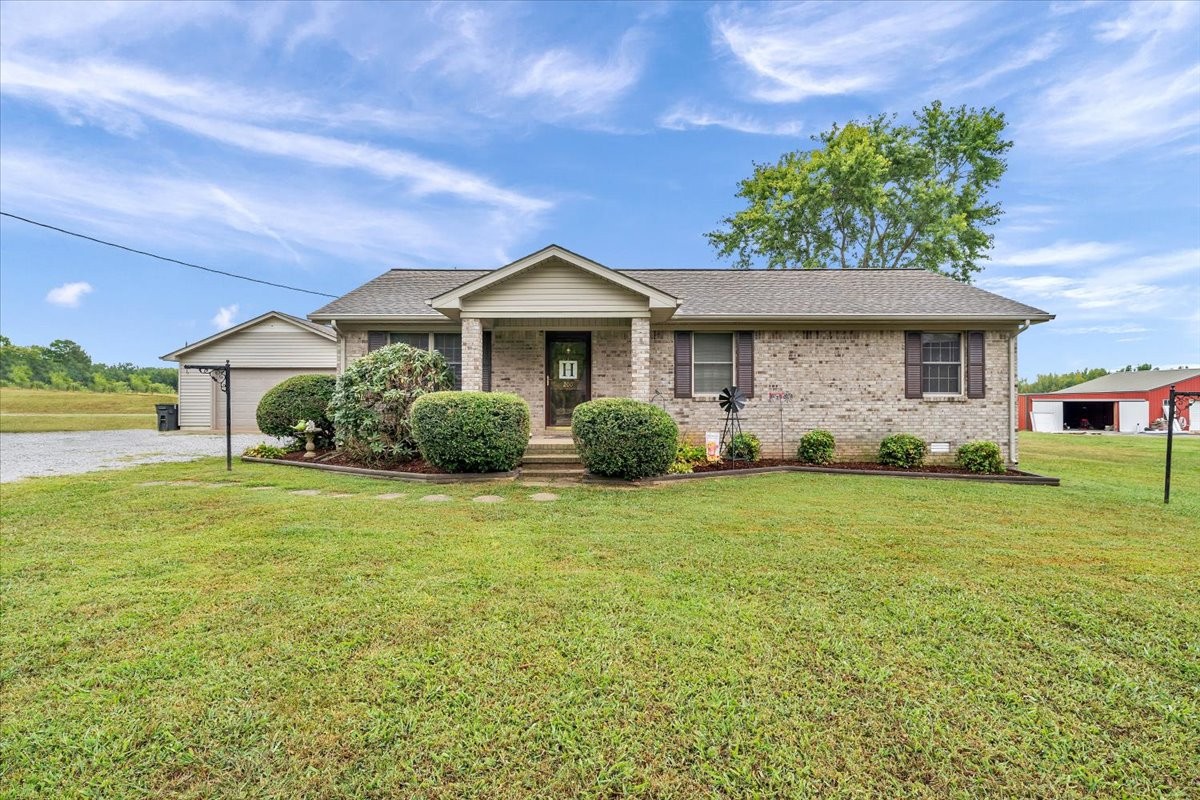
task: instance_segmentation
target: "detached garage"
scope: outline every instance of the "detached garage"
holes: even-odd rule
[[[1200,391],[1200,369],[1176,369],[1109,373],[1102,377],[1051,393],[1019,395],[1020,429],[1046,432],[1079,430],[1107,430],[1134,433],[1151,428],[1156,421],[1167,416],[1167,400],[1170,385],[1175,385],[1178,391]],[[1194,404],[1184,408],[1178,422],[1178,430],[1191,431],[1200,421],[1200,408]]]
[[[280,312],[272,311],[163,356],[163,360],[179,362],[179,425],[182,430],[223,431],[225,426],[224,396],[209,375],[184,369],[185,365],[219,365],[228,360],[232,368],[232,427],[235,432],[257,432],[256,413],[259,401],[268,390],[289,377],[314,373],[335,374],[337,367],[336,333],[331,328]]]

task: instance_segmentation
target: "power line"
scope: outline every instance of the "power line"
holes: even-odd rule
[[[111,242],[6,212],[0,210],[0,215],[64,234],[107,246],[182,266],[273,287],[336,299],[338,295],[277,283],[183,261]]]

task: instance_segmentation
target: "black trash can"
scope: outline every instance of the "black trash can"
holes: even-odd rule
[[[157,431],[174,431],[179,429],[178,418],[178,404],[156,404],[156,408],[158,419]]]

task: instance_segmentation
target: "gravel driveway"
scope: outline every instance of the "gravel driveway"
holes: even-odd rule
[[[115,430],[110,431],[26,433],[0,433],[0,482],[8,482],[27,477],[73,474],[128,467],[141,464],[192,460],[207,456],[225,456],[225,435],[161,433],[150,430]],[[235,434],[232,438],[235,458],[247,447],[263,441],[278,443],[275,439],[258,434]]]

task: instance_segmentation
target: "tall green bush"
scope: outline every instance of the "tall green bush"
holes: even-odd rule
[[[337,381],[329,408],[337,442],[352,456],[371,463],[400,462],[410,460],[417,455],[417,447],[411,431],[409,413],[412,403],[424,394],[452,389],[453,376],[441,354],[396,343],[373,351],[350,364]]]
[[[581,460],[588,471],[597,475],[631,480],[665,473],[674,461],[677,449],[678,427],[664,410],[652,404],[621,398],[607,398],[584,403],[576,407],[572,420],[572,432]]]
[[[515,394],[456,391],[427,394],[415,399],[410,414],[412,433],[423,457],[433,465],[451,472],[501,472],[515,469],[525,452],[530,434],[530,410],[525,400]]]
[[[336,377],[332,375],[298,375],[287,379],[273,387],[264,394],[258,406],[256,416],[258,427],[263,433],[280,438],[304,438],[296,433],[295,426],[299,421],[312,421],[318,430],[313,440],[318,447],[325,448],[332,446],[334,439],[334,428],[329,416],[328,408],[336,386]]]
[[[909,434],[893,434],[883,439],[879,447],[878,460],[880,464],[903,468],[913,468],[923,465],[926,451],[926,442],[919,437]]]
[[[732,460],[755,461],[759,460],[761,453],[761,441],[754,433],[738,433],[731,438],[726,450],[726,455]]]

